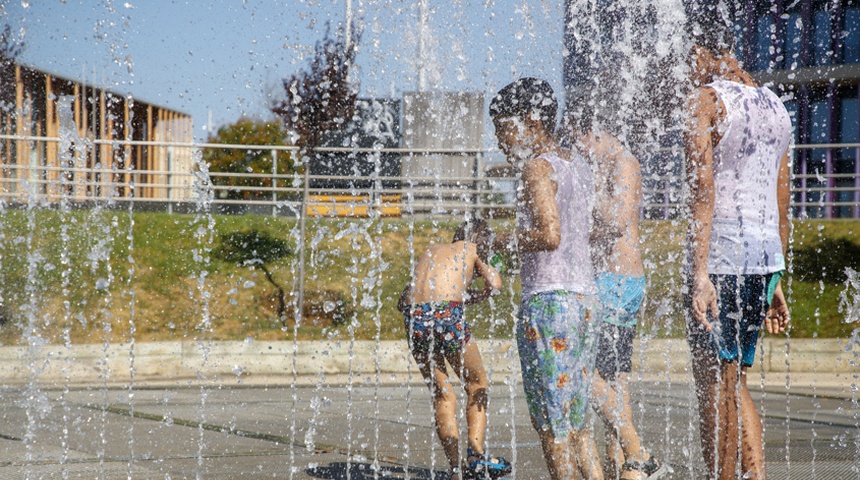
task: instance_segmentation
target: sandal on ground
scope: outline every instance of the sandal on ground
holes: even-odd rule
[[[449,474],[449,479],[454,477],[455,475],[457,476],[459,480],[463,480],[463,476],[460,467],[452,467]]]
[[[647,476],[639,478],[642,480],[654,480],[662,478],[669,472],[668,467],[663,463],[658,462],[653,455],[650,455],[648,460],[644,462],[629,460],[625,462],[621,469],[622,474],[625,472],[634,471]]]
[[[502,457],[490,457],[487,453],[481,454],[475,453],[471,448],[467,448],[467,457],[474,460],[467,460],[465,469],[463,476],[464,480],[471,479],[497,479],[505,476],[511,473],[512,467],[510,463]]]

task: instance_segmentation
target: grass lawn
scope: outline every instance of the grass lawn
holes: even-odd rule
[[[378,220],[308,219],[303,243],[296,220],[252,215],[230,216],[203,216],[99,210],[64,212],[49,210],[9,210],[0,215],[0,296],[0,345],[25,344],[29,342],[72,343],[126,342],[132,335],[137,341],[199,339],[227,340],[246,339],[351,339],[401,339],[403,319],[393,306],[407,280],[413,260],[431,243],[449,241],[457,222],[408,221],[401,219]],[[807,221],[795,223],[791,260],[796,268],[785,284],[792,305],[793,321],[792,337],[847,337],[857,325],[843,322],[838,303],[845,289],[845,265],[860,270],[860,221]],[[676,336],[682,333],[681,275],[685,223],[651,220],[642,224],[642,242],[649,288],[642,333],[651,336]],[[518,277],[505,275],[503,292],[487,302],[466,310],[476,336],[511,337],[519,298]],[[256,265],[243,266],[223,259],[221,236],[237,232],[252,232],[285,242],[291,253],[269,263],[265,270]],[[292,312],[299,279],[299,247],[305,255],[304,313],[302,322],[296,326]],[[266,270],[284,291],[289,314],[285,328],[277,317],[278,288],[267,279]],[[495,228],[510,228],[510,221],[498,221]]]

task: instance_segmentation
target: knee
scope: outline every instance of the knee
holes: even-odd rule
[[[456,401],[456,395],[454,392],[453,385],[449,382],[445,382],[443,383],[438,383],[434,384],[433,392],[434,400],[438,403],[446,403],[454,404]]]

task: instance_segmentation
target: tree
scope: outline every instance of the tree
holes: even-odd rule
[[[221,235],[221,247],[215,251],[216,256],[222,260],[238,264],[242,266],[258,266],[264,273],[267,280],[278,290],[278,317],[286,327],[286,310],[285,291],[275,280],[266,264],[275,261],[293,254],[293,250],[287,242],[273,237],[266,233],[258,230],[250,230],[248,231],[239,231]]]
[[[14,68],[18,58],[24,50],[24,46],[22,42],[14,36],[10,25],[6,24],[0,32],[0,109],[4,109],[13,108],[15,101],[15,72]],[[2,7],[0,7],[0,12],[2,12]]]
[[[298,137],[297,145],[303,148],[311,148],[319,146],[327,133],[337,129],[352,118],[355,112],[357,89],[350,85],[350,71],[356,56],[360,35],[356,28],[352,28],[348,45],[345,36],[340,30],[333,37],[328,26],[323,40],[316,43],[309,70],[303,70],[283,80],[285,99],[275,101],[269,109],[282,119],[287,129],[297,133]]]
[[[272,173],[273,164],[271,148],[261,149],[211,148],[204,151],[203,158],[210,165],[210,173]],[[208,143],[256,145],[284,145],[284,133],[279,121],[257,121],[242,117],[236,123],[220,127],[215,135],[208,138]],[[213,176],[213,185],[237,187],[272,187],[272,177],[227,177]],[[228,199],[246,199],[271,198],[271,193],[263,191],[237,188],[226,192]],[[288,151],[279,151],[277,155],[277,174],[287,174],[295,172],[293,157]]]

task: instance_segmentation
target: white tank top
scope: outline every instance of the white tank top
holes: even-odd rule
[[[597,292],[589,249],[589,234],[591,227],[594,189],[592,172],[582,156],[572,153],[569,162],[554,154],[545,154],[537,157],[550,163],[554,170],[552,178],[557,184],[558,188],[555,198],[558,209],[561,231],[560,243],[556,251],[520,252],[523,299],[535,293],[562,290],[586,294],[593,294]],[[529,208],[522,202],[518,202],[518,229],[529,229],[533,222]]]
[[[792,140],[792,127],[788,112],[777,96],[766,87],[757,88],[731,81],[717,81],[707,85],[715,90],[726,109],[726,119],[718,126],[723,136],[713,152],[715,192],[715,211],[708,260],[708,271],[712,274],[751,275],[770,273],[786,269],[779,232],[779,214],[777,200],[777,185],[779,165]]]

